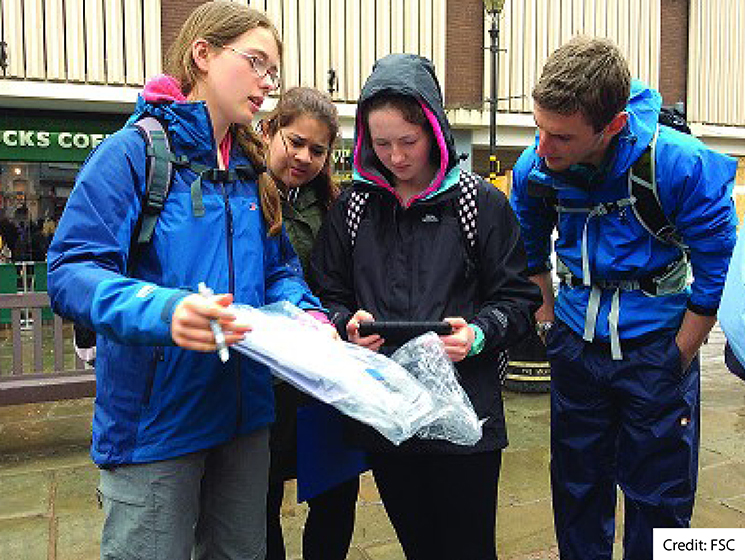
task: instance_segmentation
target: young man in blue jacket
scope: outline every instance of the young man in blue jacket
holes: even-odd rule
[[[531,278],[541,287],[545,303],[536,314],[540,330],[545,332],[552,373],[551,468],[555,526],[562,559],[611,559],[617,484],[625,496],[624,559],[644,560],[652,557],[652,527],[687,527],[692,513],[697,477],[700,396],[698,350],[713,325],[735,236],[736,217],[730,195],[736,164],[733,159],[710,150],[695,138],[658,124],[662,96],[632,78],[622,54],[609,40],[577,37],[550,55],[533,93],[537,141],[523,153],[515,167],[512,202],[523,231]],[[662,218],[670,227],[654,228],[648,221],[649,208],[631,189],[632,176],[660,201]],[[555,299],[550,272],[551,235],[558,229],[555,247],[560,286]]]

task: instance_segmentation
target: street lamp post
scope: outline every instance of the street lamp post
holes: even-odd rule
[[[491,19],[491,25],[489,30],[490,42],[490,65],[491,69],[490,92],[489,107],[490,105],[490,135],[489,144],[490,154],[489,158],[490,164],[490,181],[494,184],[497,174],[497,165],[496,147],[497,143],[496,132],[496,120],[498,97],[498,64],[499,42],[499,18],[504,7],[505,0],[483,0],[484,8],[487,14]]]

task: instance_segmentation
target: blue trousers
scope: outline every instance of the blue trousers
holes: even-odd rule
[[[562,560],[611,560],[615,526],[616,486],[624,493],[624,560],[652,560],[652,528],[688,527],[693,509],[697,478],[700,422],[700,371],[697,357],[687,371],[682,371],[680,351],[675,343],[675,332],[660,332],[623,347],[623,361],[612,361],[608,344],[586,342],[565,325],[558,323],[548,335],[547,348],[552,371],[551,414],[551,473],[555,528]]]

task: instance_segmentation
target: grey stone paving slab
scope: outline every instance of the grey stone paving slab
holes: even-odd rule
[[[97,508],[88,508],[75,513],[63,514],[58,517],[57,532],[56,560],[99,560],[100,535],[103,516]]]
[[[5,560],[48,560],[50,542],[49,535],[49,518],[36,516],[35,517],[16,519],[0,520],[0,559]]]
[[[51,473],[35,472],[28,474],[20,474],[0,476],[0,519],[10,519],[27,518],[47,515],[50,508],[49,499]]]

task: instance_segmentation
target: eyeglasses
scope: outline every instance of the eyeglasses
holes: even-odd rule
[[[273,66],[269,66],[267,62],[262,57],[255,55],[246,53],[228,45],[223,45],[222,48],[230,50],[248,60],[255,74],[262,80],[268,76],[272,84],[275,88],[279,88],[280,84],[280,77],[278,69]]]
[[[286,136],[280,127],[279,132],[284,144],[286,152],[295,155],[303,148],[307,145],[309,145],[309,153],[313,159],[318,159],[325,158],[329,152],[329,148],[322,145],[309,143],[307,140],[295,135]]]

